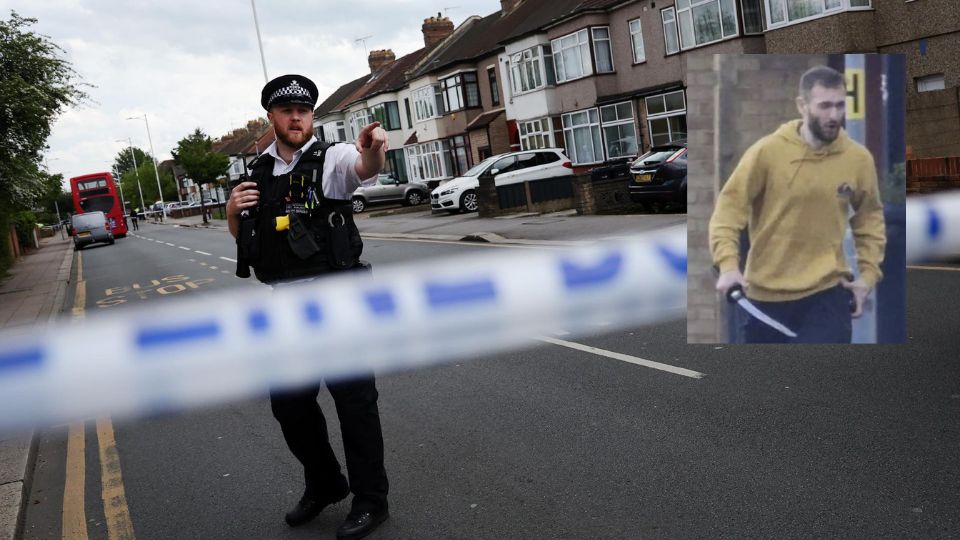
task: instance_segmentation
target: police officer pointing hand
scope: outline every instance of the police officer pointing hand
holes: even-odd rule
[[[232,190],[227,206],[228,226],[238,245],[238,274],[243,278],[241,265],[253,267],[258,280],[276,287],[312,280],[334,272],[363,270],[367,265],[359,260],[363,245],[352,215],[351,195],[363,180],[376,176],[384,165],[388,137],[377,121],[363,128],[354,144],[319,142],[313,133],[313,112],[317,99],[317,85],[302,75],[284,75],[265,84],[260,99],[277,138],[251,165],[250,181],[241,182]],[[286,443],[304,468],[305,490],[299,502],[284,516],[291,527],[312,521],[325,507],[353,494],[350,512],[336,533],[339,539],[363,538],[388,518],[387,479],[375,381],[372,373],[362,377],[325,383],[335,402],[343,438],[347,472],[346,478],[330,445],[324,416],[316,400],[320,388],[318,384],[294,390],[271,391],[271,409],[280,426]]]

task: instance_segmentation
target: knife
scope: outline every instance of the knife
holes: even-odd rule
[[[737,304],[755,318],[774,329],[789,337],[797,338],[797,334],[792,331],[784,325],[764,313],[751,302],[745,295],[741,285],[735,285],[728,290],[726,296],[729,302]]]

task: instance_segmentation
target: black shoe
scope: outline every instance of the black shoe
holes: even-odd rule
[[[384,508],[382,510],[373,512],[369,511],[351,511],[343,523],[337,530],[336,535],[339,540],[357,540],[366,536],[372,532],[390,516],[388,510]]]
[[[293,509],[285,515],[285,519],[288,525],[292,527],[296,527],[304,524],[310,521],[320,514],[323,509],[330,504],[334,504],[345,498],[349,493],[349,489],[345,489],[341,495],[324,498],[314,498],[305,494]]]

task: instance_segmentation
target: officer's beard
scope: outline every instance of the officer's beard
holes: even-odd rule
[[[296,150],[301,148],[313,135],[313,127],[311,125],[303,127],[300,131],[292,131],[275,127],[275,131],[277,139],[286,146]]]

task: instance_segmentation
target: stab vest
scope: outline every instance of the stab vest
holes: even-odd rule
[[[327,150],[333,143],[318,141],[303,152],[299,161],[291,172],[278,176],[273,176],[274,157],[264,153],[250,165],[252,169],[250,180],[256,182],[259,193],[259,202],[252,217],[241,218],[240,234],[237,239],[240,256],[253,267],[258,280],[265,283],[299,278],[354,268],[358,265],[363,246],[359,231],[354,222],[351,200],[327,199],[323,193],[323,168]],[[277,230],[278,217],[281,223],[282,230]]]

